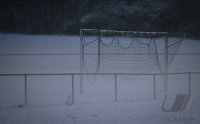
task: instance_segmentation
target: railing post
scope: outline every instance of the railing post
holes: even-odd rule
[[[117,74],[115,74],[115,102],[117,102]]]
[[[191,73],[188,73],[189,83],[189,95],[191,95]]]
[[[154,100],[156,100],[156,75],[154,73],[153,77],[153,81],[154,89]]]
[[[72,76],[72,104],[74,104],[74,74],[70,75]]]
[[[25,73],[24,77],[25,87],[25,106],[27,106],[27,75]]]

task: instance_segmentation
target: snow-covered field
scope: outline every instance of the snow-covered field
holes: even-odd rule
[[[200,114],[199,110],[195,109],[182,112],[168,113],[160,111],[160,103],[156,102],[136,102],[134,103],[121,103],[101,104],[97,104],[75,105],[66,105],[38,107],[31,107],[23,108],[19,109],[19,108],[7,110],[0,110],[0,123],[3,124],[199,124],[200,118]]]
[[[158,124],[199,124],[200,120],[200,99],[199,91],[200,85],[200,74],[191,74],[191,90],[192,96],[186,110],[182,112],[162,112],[162,104],[164,97],[163,80],[162,82],[160,76],[156,76],[155,92],[156,96],[156,100],[154,100],[154,91],[153,76],[141,76],[131,82],[123,81],[119,77],[118,84],[118,102],[115,102],[115,84],[114,80],[106,80],[98,76],[95,83],[84,81],[84,93],[80,94],[79,76],[75,76],[74,92],[75,99],[74,97],[75,104],[71,105],[72,97],[72,80],[70,75],[37,76],[29,75],[27,78],[27,106],[23,107],[25,101],[25,97],[24,93],[25,89],[24,76],[0,76],[0,124],[57,124],[123,124]],[[80,40],[79,36],[54,36],[37,35],[39,36],[12,34],[0,34],[0,74],[16,74],[21,73],[25,74],[38,73],[73,73],[80,72]],[[200,72],[200,41],[197,40],[185,39],[178,52],[181,54],[176,56],[170,68],[170,71],[175,72]],[[174,95],[179,93],[186,94],[188,93],[188,81],[189,79],[187,74],[182,74],[178,75],[173,75],[168,77],[169,87],[169,92]]]

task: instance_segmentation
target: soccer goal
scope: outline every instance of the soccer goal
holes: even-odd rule
[[[146,32],[124,31],[105,30],[89,29],[81,29],[80,31],[81,43],[80,47],[81,51],[81,73],[93,73],[97,74],[100,73],[133,73],[137,74],[158,73],[167,73],[168,69],[174,58],[181,44],[185,37],[185,35],[181,33],[152,32]],[[167,89],[167,85],[166,83],[165,89]]]

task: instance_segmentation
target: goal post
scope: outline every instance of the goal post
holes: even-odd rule
[[[168,73],[168,69],[174,58],[181,44],[185,37],[185,35],[181,33],[154,32],[147,32],[125,31],[104,30],[90,29],[80,29],[80,41],[81,39],[80,48],[80,55],[81,53],[80,61],[81,73],[96,73],[94,74],[103,73],[156,73]],[[164,89],[167,90],[167,74],[165,77],[165,82]],[[81,76],[81,90],[83,87],[83,76]]]

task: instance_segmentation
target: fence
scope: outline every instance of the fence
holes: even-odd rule
[[[142,76],[146,75],[154,77],[153,78],[153,83],[154,87],[153,92],[153,97],[155,101],[156,99],[156,76],[163,75],[173,75],[184,74],[188,75],[189,82],[188,83],[189,90],[189,94],[191,94],[191,75],[194,74],[200,74],[200,72],[184,72],[180,73],[46,73],[24,74],[0,74],[0,78],[2,76],[23,76],[24,78],[25,88],[24,95],[25,101],[24,105],[27,105],[27,77],[30,76],[40,76],[44,75],[49,76],[53,75],[56,76],[56,75],[63,76],[68,75],[66,76],[71,76],[72,82],[71,80],[72,96],[72,104],[76,103],[75,102],[74,96],[75,98],[74,91],[74,78],[75,76],[94,75],[109,75],[114,76],[115,88],[114,92],[115,96],[114,97],[116,103],[118,100],[118,93],[117,88],[118,76],[127,75],[134,75],[134,76],[138,75]]]

